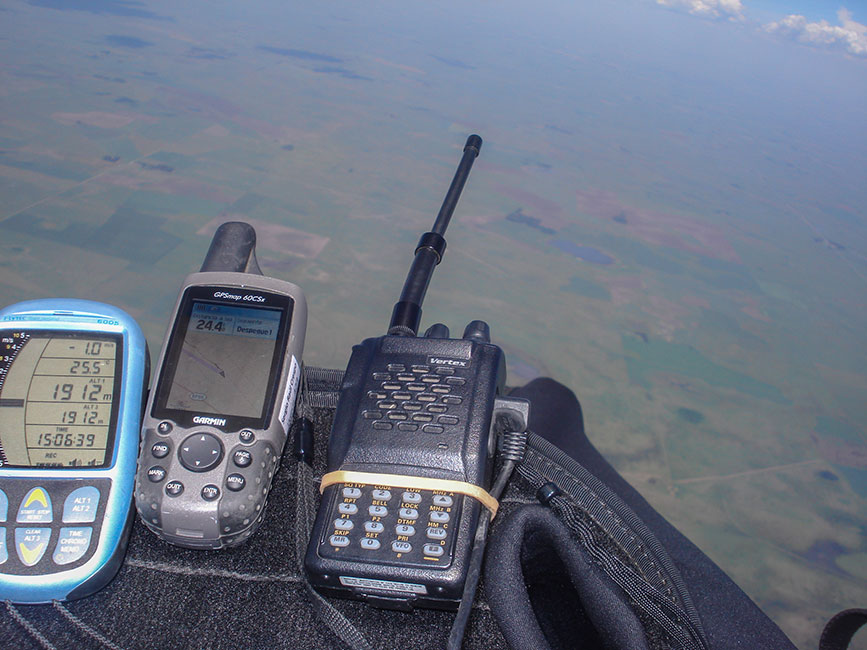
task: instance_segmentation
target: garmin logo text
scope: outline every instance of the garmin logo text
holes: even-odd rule
[[[434,365],[443,365],[461,367],[466,367],[470,364],[468,361],[452,359],[441,358],[435,357],[430,357],[427,363]]]
[[[201,424],[215,426],[225,426],[227,420],[224,418],[218,418],[202,416],[194,416],[192,420],[194,424]]]

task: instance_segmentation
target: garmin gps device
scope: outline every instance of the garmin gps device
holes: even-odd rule
[[[146,526],[166,541],[183,547],[214,549],[241,543],[254,532],[263,516],[269,489],[288,435],[301,375],[300,363],[306,329],[307,310],[303,291],[294,284],[253,273],[210,271],[188,275],[181,290],[162,349],[142,425],[142,437],[135,491],[137,509]]]
[[[474,158],[478,155],[481,137],[469,137],[460,166],[432,231],[423,234],[386,336],[367,339],[355,346],[344,376],[329,441],[327,470],[320,485],[322,497],[304,562],[310,583],[323,594],[362,600],[376,606],[406,610],[418,607],[457,609],[462,601],[471,603],[478,571],[488,518],[497,511],[497,490],[491,489],[496,446],[495,425],[500,413],[528,414],[527,404],[498,397],[505,384],[505,359],[501,348],[491,343],[487,324],[472,320],[461,339],[451,339],[446,325],[434,324],[423,337],[416,336],[421,314],[420,306],[433,271],[445,249],[444,232]]]
[[[20,603],[39,603],[80,598],[99,590],[113,578],[122,562],[133,517],[132,504],[141,417],[148,372],[147,344],[137,324],[124,311],[102,303],[67,299],[45,299],[20,303],[0,310],[0,599]]]

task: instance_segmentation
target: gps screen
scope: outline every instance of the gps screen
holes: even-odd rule
[[[191,412],[257,418],[261,417],[268,391],[275,351],[279,337],[282,311],[278,309],[244,307],[197,300],[193,300],[188,322],[182,336],[182,341],[164,408]]]
[[[119,370],[120,340],[110,336],[18,331],[4,334],[0,351],[0,465],[8,467],[105,467],[111,459],[116,404],[120,387]]]

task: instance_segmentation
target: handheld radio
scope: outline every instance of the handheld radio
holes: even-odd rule
[[[0,310],[0,599],[20,603],[39,603],[80,598],[99,590],[115,576],[122,562],[133,517],[132,500],[142,407],[148,372],[146,339],[133,319],[118,308],[95,302],[67,299],[45,299],[20,303]]]
[[[142,425],[142,438],[135,492],[137,509],[146,526],[169,543],[191,548],[217,549],[242,542],[255,531],[263,517],[268,494],[291,424],[301,373],[301,355],[305,338],[307,314],[305,296],[297,285],[256,273],[205,269],[226,268],[225,259],[236,260],[229,268],[258,268],[254,256],[255,234],[249,224],[225,223],[216,234],[202,272],[189,275],[182,286],[161,351]],[[225,234],[240,231],[247,254],[238,256],[217,254]]]
[[[344,376],[328,446],[328,470],[321,482],[322,497],[305,558],[305,566],[310,583],[323,594],[362,600],[377,606],[407,610],[417,607],[457,609],[468,577],[481,510],[496,512],[497,501],[489,492],[494,464],[495,440],[492,430],[500,412],[527,412],[525,402],[498,397],[506,382],[503,350],[490,343],[488,327],[482,320],[469,323],[461,339],[451,339],[445,324],[430,327],[423,338],[417,337],[422,301],[434,269],[446,249],[443,235],[482,140],[475,134],[466,141],[463,156],[432,231],[422,235],[401,296],[395,306],[387,336],[367,339],[355,346]]]

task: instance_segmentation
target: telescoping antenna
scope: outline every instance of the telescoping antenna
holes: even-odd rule
[[[388,334],[404,336],[417,336],[422,313],[421,306],[434,270],[441,260],[446,248],[446,242],[443,236],[453,213],[475,159],[479,155],[483,138],[474,134],[469,136],[463,150],[463,155],[431,231],[422,235],[417,246],[414,259],[408,274],[399,300],[394,306]]]

